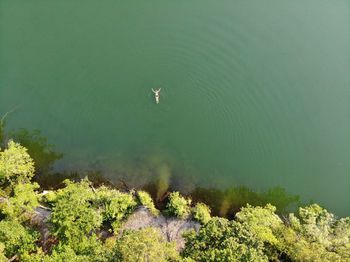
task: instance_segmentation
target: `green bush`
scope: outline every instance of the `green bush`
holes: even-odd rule
[[[59,245],[59,246],[55,248],[50,256],[46,256],[43,260],[43,262],[87,262],[91,261],[88,256],[84,255],[77,255],[76,253],[70,246],[66,245]]]
[[[174,192],[170,194],[166,212],[170,215],[175,215],[175,216],[183,219],[188,213],[190,209],[189,206],[191,204],[191,200],[189,199],[187,200],[183,197],[179,195],[179,192]]]
[[[137,203],[133,195],[128,193],[123,193],[116,190],[111,190],[105,187],[101,187],[96,190],[96,194],[94,197],[93,202],[95,206],[101,208],[101,213],[104,221],[110,223],[115,233],[117,233],[121,225],[123,220],[125,219],[133,212],[137,205]]]
[[[206,205],[202,203],[197,203],[195,207],[191,209],[192,216],[193,218],[203,224],[206,224],[211,218],[210,212],[210,208]]]
[[[4,183],[8,182],[12,184],[19,182],[29,182],[34,175],[34,163],[32,159],[27,152],[26,148],[21,146],[21,145],[10,140],[8,143],[8,148],[1,152],[0,153],[0,184],[4,184]]]
[[[96,236],[92,236],[81,246],[85,245],[84,249],[77,251],[69,245],[60,244],[53,246],[51,254],[44,254],[40,249],[39,252],[24,255],[21,259],[21,262],[78,262],[108,262],[115,261],[115,242],[111,245],[103,245],[101,241],[97,240]]]
[[[4,262],[8,261],[8,257],[7,259],[4,253],[5,246],[4,245],[4,244],[0,242],[0,262]]]
[[[268,261],[268,257],[263,253],[263,244],[251,234],[239,223],[234,221],[230,223],[227,219],[214,217],[208,223],[201,226],[197,234],[194,230],[184,233],[184,237],[186,241],[185,247],[182,252],[182,256],[197,261],[228,261],[226,262],[235,261]]]
[[[88,180],[83,180],[78,183],[74,183],[66,179],[66,187],[57,191],[57,196],[56,200],[53,204],[53,210],[49,222],[52,226],[51,232],[58,238],[59,238],[61,243],[70,245],[75,250],[79,249],[79,245],[87,241],[86,235],[91,232],[91,231],[100,227],[102,223],[102,219],[101,214],[92,207],[91,200],[94,194],[90,188]]]
[[[299,212],[295,215],[290,213],[288,223],[290,226],[288,231],[284,232],[284,241],[286,248],[286,252],[290,258],[294,260],[315,261],[350,261],[350,218],[345,218],[337,219],[334,215],[330,213],[325,209],[315,204],[304,208],[299,208]]]
[[[177,261],[182,262],[195,262],[197,261],[191,258],[185,257],[187,258],[181,258]]]
[[[61,244],[61,243],[53,248],[53,255],[50,256],[51,261],[60,261],[59,259],[65,259],[70,256],[73,261],[80,261],[81,259],[85,259],[85,261],[98,262],[107,262],[112,261],[115,256],[114,246],[104,245],[101,240],[100,241],[94,233],[88,238],[84,238],[83,242],[79,243],[78,248],[71,245]],[[62,260],[65,261],[70,261],[68,260]]]
[[[29,252],[37,249],[35,242],[38,239],[39,233],[27,228],[23,227],[18,221],[14,220],[2,220],[0,223],[0,243],[4,243],[4,255],[9,258],[10,258],[16,255],[20,258]]]
[[[271,259],[278,259],[281,252],[280,237],[280,232],[285,231],[285,226],[279,216],[275,214],[276,208],[268,203],[265,207],[253,207],[248,204],[246,207],[242,207],[241,211],[236,214],[236,221],[240,223],[244,228],[250,234],[254,235],[256,239],[264,245],[263,252]]]
[[[149,211],[155,216],[159,214],[159,210],[156,209],[154,205],[154,203],[151,197],[147,192],[143,191],[138,191],[138,194],[140,199],[141,205],[148,207]]]
[[[151,262],[175,261],[180,257],[176,249],[176,244],[172,242],[173,243],[166,242],[164,238],[161,234],[159,229],[148,227],[149,228],[144,228],[138,231],[133,230],[129,230],[124,232],[122,237],[117,241],[117,246],[116,248],[118,261],[131,262],[144,262],[153,261]]]
[[[213,218],[206,224],[201,226],[198,235],[194,231],[184,234],[186,241],[186,246],[182,253],[185,258],[191,258],[197,261],[268,261],[279,261],[283,260],[292,261],[350,261],[350,218],[337,219],[333,214],[315,204],[309,207],[301,208],[296,215],[290,214],[289,218],[286,226],[282,221],[275,213],[275,207],[269,204],[264,207],[253,207],[249,205],[236,214],[236,219],[231,222],[221,218]]]
[[[39,206],[40,196],[35,190],[39,188],[39,185],[36,183],[28,183],[24,184],[20,183],[15,185],[13,189],[13,196],[4,200],[0,205],[0,212],[9,218],[20,218],[25,219],[21,215],[28,211],[32,211]]]
[[[130,215],[135,208],[137,204],[133,196],[130,194],[125,193],[117,192],[110,201],[110,202],[106,204],[105,209],[105,213],[106,217],[110,220],[113,220],[120,221]]]
[[[53,206],[57,199],[57,193],[54,191],[48,191],[43,197],[43,199],[45,203],[46,204],[51,207]]]

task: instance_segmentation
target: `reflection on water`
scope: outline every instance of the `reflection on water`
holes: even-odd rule
[[[47,139],[41,135],[41,130],[34,130],[31,132],[24,128],[9,130],[6,129],[6,118],[7,114],[5,114],[2,119],[0,123],[0,145],[3,149],[9,139],[12,139],[28,149],[28,153],[33,159],[35,163],[35,173],[34,180],[41,184],[45,184],[45,182],[50,175],[50,172],[53,170],[55,161],[60,159],[63,157],[63,153],[56,152],[56,146],[48,143]]]
[[[19,143],[27,148],[29,153],[32,157],[34,159],[35,163],[36,172],[42,176],[49,174],[49,172],[53,170],[53,166],[55,162],[63,157],[63,153],[57,153],[55,145],[48,143],[46,138],[42,137],[40,130],[34,130],[30,132],[26,129],[22,128],[17,130],[10,133],[10,135],[14,140],[19,142]]]
[[[49,189],[56,189],[63,186],[62,181],[66,179],[78,180],[87,176],[94,186],[104,185],[124,189],[126,184],[128,188],[144,189],[149,192],[153,197],[158,208],[165,208],[164,196],[169,192],[174,190],[178,190],[192,198],[194,202],[203,202],[210,206],[213,215],[217,215],[225,217],[232,218],[240,208],[248,203],[252,205],[263,205],[270,203],[277,207],[277,212],[281,214],[292,211],[301,204],[299,196],[288,194],[284,188],[278,187],[265,191],[258,192],[243,186],[235,187],[222,190],[211,188],[198,187],[190,180],[180,182],[177,180],[184,180],[172,176],[173,171],[171,165],[176,162],[169,156],[157,154],[144,154],[138,161],[138,165],[132,166],[120,160],[115,162],[114,170],[116,172],[112,178],[107,178],[101,170],[88,169],[77,171],[71,171],[53,172],[54,162],[62,158],[64,154],[56,152],[56,148],[54,144],[49,144],[46,138],[42,136],[40,130],[34,130],[31,132],[25,128],[21,128],[17,130],[6,130],[6,115],[0,123],[0,144],[2,148],[10,138],[19,143],[27,148],[29,153],[35,162],[36,173],[34,180],[40,184],[42,188]],[[152,173],[153,178],[149,179]]]
[[[213,214],[226,217],[233,218],[234,214],[239,211],[240,208],[248,203],[255,206],[263,206],[269,203],[277,207],[277,213],[282,214],[289,212],[295,211],[297,207],[301,205],[300,196],[287,193],[285,189],[280,187],[275,187],[266,191],[254,191],[246,187],[236,187],[223,190],[203,188],[197,188],[190,194],[193,200],[197,202],[202,202],[206,203],[211,207]]]
[[[185,194],[192,199],[193,203],[200,202],[207,204],[212,209],[212,215],[225,217],[233,219],[235,213],[239,211],[241,207],[249,203],[250,205],[257,206],[263,206],[269,203],[277,207],[277,214],[284,214],[295,211],[297,207],[301,206],[300,196],[287,193],[285,189],[280,187],[275,187],[266,191],[255,191],[244,186],[229,188],[225,190],[210,188],[197,187],[192,191]],[[173,191],[171,185],[164,183],[161,178],[159,178],[144,186],[143,189],[147,191],[151,194],[155,201],[156,206],[161,209],[165,207],[164,197],[168,195],[165,193]]]

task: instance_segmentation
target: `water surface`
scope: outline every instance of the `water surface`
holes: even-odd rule
[[[162,177],[175,188],[190,191],[199,186],[223,189],[229,187],[244,186],[260,191],[279,186],[307,201],[314,200],[340,215],[349,215],[350,175],[350,2],[346,0],[333,1],[319,0],[267,1],[151,0],[146,1],[78,0],[27,1],[0,0],[0,114],[17,108],[7,119],[8,128],[39,129],[64,157],[55,164],[55,171],[90,170],[100,171],[113,181],[123,177],[134,185],[146,184],[153,178]],[[161,88],[160,103],[156,106],[151,88]]]

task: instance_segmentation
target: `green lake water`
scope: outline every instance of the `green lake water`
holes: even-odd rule
[[[38,129],[64,156],[55,163],[55,172],[88,170],[99,171],[112,182],[124,179],[133,186],[142,186],[159,177],[171,185],[172,189],[189,192],[198,186],[223,190],[230,187],[244,186],[255,191],[264,191],[279,186],[291,194],[299,195],[304,202],[315,201],[341,216],[350,215],[350,1],[346,0],[248,0],[150,0],[146,1],[92,0],[0,0],[0,114],[15,109],[6,119],[8,129],[25,128],[29,130]],[[156,105],[151,88],[161,88],[160,103]]]

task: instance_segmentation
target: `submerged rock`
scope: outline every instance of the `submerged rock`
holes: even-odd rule
[[[162,234],[167,241],[175,241],[177,245],[178,249],[184,248],[185,244],[184,238],[182,236],[182,232],[194,229],[198,231],[200,224],[194,221],[190,220],[185,220],[174,218],[166,218],[161,214],[157,216],[152,215],[147,207],[140,207],[122,224],[121,231],[128,229],[138,230],[142,228],[151,226],[161,229]]]

